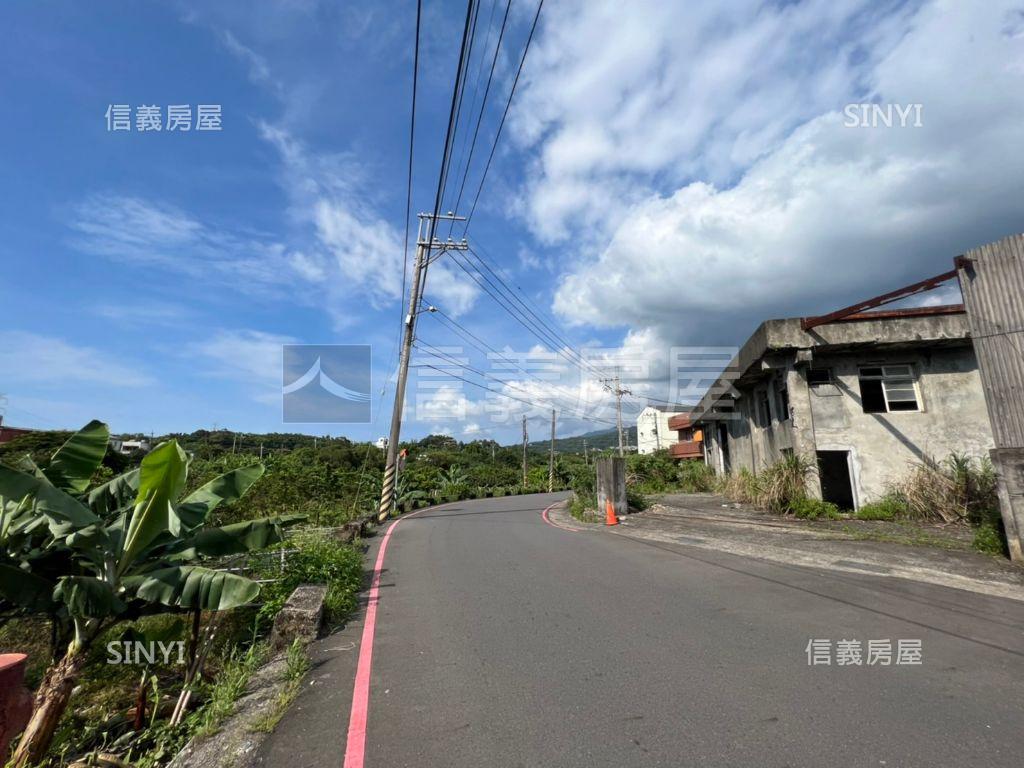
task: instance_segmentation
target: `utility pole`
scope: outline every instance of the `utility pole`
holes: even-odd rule
[[[555,409],[552,409],[551,416],[551,438],[549,456],[549,485],[548,489],[549,493],[553,491],[554,475],[554,452],[556,428],[556,413]]]
[[[583,438],[583,450],[585,461],[585,465],[589,467],[589,457],[588,452],[587,443],[585,438]]]
[[[418,217],[417,246],[413,271],[408,313],[403,322],[403,342],[401,348],[390,432],[387,446],[386,463],[378,512],[378,522],[384,522],[391,513],[394,504],[397,464],[397,457],[409,364],[415,333],[415,325],[432,250],[465,250],[469,247],[465,239],[458,241],[449,238],[442,242],[434,236],[438,220],[464,221],[466,217],[458,217],[451,213],[435,216],[429,213],[419,213]]]
[[[623,394],[632,395],[631,391],[621,386],[620,378],[618,374],[612,378],[604,379],[602,381],[605,388],[616,396],[616,404],[618,443],[618,453],[620,458],[624,456],[622,415],[621,410],[621,399]]]
[[[527,426],[527,418],[524,414],[522,421],[522,463],[523,485],[525,487],[527,483],[527,443],[528,439]]]

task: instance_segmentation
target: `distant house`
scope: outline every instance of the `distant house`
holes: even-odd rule
[[[637,415],[637,440],[638,454],[649,454],[659,450],[667,449],[678,441],[679,437],[677,431],[670,427],[670,419],[682,413],[679,409],[668,406],[647,406]]]
[[[128,439],[111,437],[109,443],[109,448],[113,451],[126,455],[139,451],[146,453],[150,451],[152,447],[151,442],[145,439]]]
[[[819,471],[812,490],[843,508],[854,509],[884,495],[891,484],[907,474],[910,463],[928,456],[942,459],[953,451],[976,457],[987,456],[994,443],[976,358],[962,304],[915,309],[861,312],[805,330],[800,318],[764,321],[695,408],[691,419],[703,429],[705,459],[720,473],[745,468],[755,473],[792,452],[816,459]]]
[[[9,442],[23,435],[28,434],[36,430],[25,428],[19,428],[2,425],[2,418],[0,418],[0,444]]]
[[[375,444],[377,448],[383,451],[387,451],[388,441],[388,437],[380,437],[376,440]]]

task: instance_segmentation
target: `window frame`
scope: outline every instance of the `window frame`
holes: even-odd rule
[[[880,363],[876,364],[858,365],[858,387],[863,380],[879,381],[885,406],[885,413],[920,413],[925,411],[915,367],[912,363],[894,363],[888,364]],[[912,401],[905,399],[890,400],[889,385],[895,385],[897,382],[905,388],[905,383],[909,383],[913,393],[914,408],[893,408],[891,402],[906,403]],[[892,369],[903,369],[906,373],[899,373],[891,372]],[[864,372],[878,370],[877,374]],[[875,413],[879,411],[863,411],[867,413]],[[863,410],[863,393],[861,406]]]

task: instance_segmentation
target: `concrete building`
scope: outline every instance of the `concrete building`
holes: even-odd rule
[[[649,454],[659,450],[668,449],[679,441],[678,431],[670,427],[670,418],[684,414],[679,409],[668,406],[647,406],[637,415],[637,448],[639,454]]]
[[[144,438],[137,439],[133,438],[111,437],[109,441],[109,446],[111,450],[122,454],[127,455],[137,451],[141,451],[147,453],[151,450],[152,446],[150,441]]]
[[[981,458],[993,447],[993,437],[967,319],[962,305],[906,310],[863,312],[805,330],[799,318],[766,321],[758,328],[695,409],[693,419],[703,427],[705,460],[720,473],[745,469],[756,472],[792,451],[816,459],[820,469],[812,491],[844,508],[855,509],[884,495],[891,484],[903,478],[913,462],[928,456],[940,459],[954,451]]]

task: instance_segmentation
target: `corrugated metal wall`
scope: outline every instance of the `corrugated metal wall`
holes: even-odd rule
[[[972,250],[958,261],[958,273],[981,375],[996,444],[999,448],[1024,447],[1024,235],[1016,235]]]

